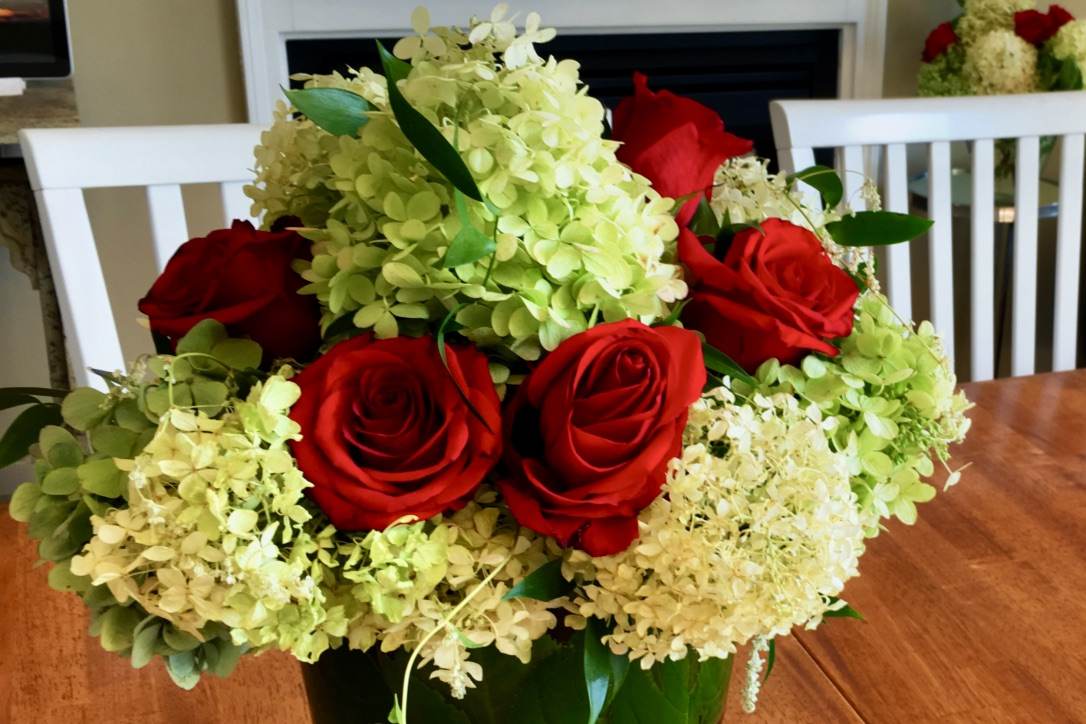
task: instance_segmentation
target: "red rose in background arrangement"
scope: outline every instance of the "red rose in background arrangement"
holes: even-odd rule
[[[152,331],[166,337],[173,345],[201,320],[212,318],[224,324],[232,335],[250,337],[263,347],[266,362],[278,358],[309,359],[316,351],[320,342],[320,312],[316,297],[297,294],[305,282],[292,268],[293,260],[310,256],[310,243],[292,231],[267,232],[256,230],[250,222],[235,221],[230,228],[212,232],[207,237],[192,239],[179,248],[139,305],[139,310],[148,316]]]
[[[1047,14],[1034,10],[1029,10],[1016,12],[1014,17],[1016,34],[1031,44],[1038,46],[1043,44],[1058,32],[1061,27],[1075,18],[1063,7],[1054,4],[1050,6]]]
[[[298,466],[313,486],[308,493],[340,530],[382,529],[408,514],[423,520],[462,505],[496,463],[501,451],[500,405],[484,355],[474,348],[446,346],[447,369],[440,357],[433,337],[376,339],[368,333],[337,344],[294,378],[302,393],[289,415],[301,426],[302,439],[291,444]],[[474,412],[463,399],[470,399]]]
[[[568,339],[541,361],[517,391],[505,418],[507,476],[498,485],[513,515],[523,525],[568,545],[572,543],[595,556],[623,551],[638,534],[637,513],[657,497],[664,482],[668,461],[679,454],[689,405],[698,399],[706,380],[700,341],[694,333],[677,327],[651,328],[633,320],[599,325]]]
[[[691,231],[683,229],[678,241],[679,259],[686,268],[691,297],[681,316],[684,324],[705,334],[707,341],[751,372],[770,357],[791,364],[810,351],[836,356],[837,349],[826,340],[849,335],[853,324],[853,309],[859,289],[847,273],[832,263],[818,238],[809,230],[779,219],[768,219],[758,228],[745,229],[735,236],[722,262],[713,257]]]
[[[955,30],[953,24],[949,22],[945,22],[936,27],[927,37],[922,55],[923,62],[932,62],[943,54],[959,40]]]
[[[616,157],[637,173],[646,177],[661,195],[676,198],[699,192],[706,192],[711,188],[716,171],[726,159],[751,152],[752,142],[725,132],[723,121],[715,111],[695,101],[666,91],[654,92],[649,90],[646,77],[640,73],[634,73],[634,95],[621,101],[613,113],[613,139],[622,142]],[[682,226],[689,222],[700,200],[696,196],[685,205],[676,220]]]

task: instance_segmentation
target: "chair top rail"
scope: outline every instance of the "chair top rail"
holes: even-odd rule
[[[1086,130],[1086,93],[1078,91],[1016,95],[931,98],[828,100],[788,100],[771,102],[771,115],[778,149],[837,147],[853,145],[882,145],[892,143],[925,143],[941,141],[962,141],[1080,133]]]
[[[255,163],[252,149],[259,143],[262,126],[254,124],[220,124],[193,126],[160,126],[21,130],[19,136],[33,189],[93,188],[171,184],[192,184],[249,180]]]

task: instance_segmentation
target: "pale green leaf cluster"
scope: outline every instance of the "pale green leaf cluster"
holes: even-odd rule
[[[614,653],[636,659],[646,670],[658,661],[682,659],[695,652],[700,658],[725,658],[753,638],[787,634],[794,625],[816,626],[833,598],[855,574],[865,541],[855,496],[850,488],[847,456],[833,449],[824,431],[828,421],[817,406],[808,405],[785,391],[738,400],[726,384],[704,394],[691,408],[680,457],[672,460],[662,495],[639,514],[639,538],[622,554],[593,558],[577,550],[567,554],[565,572],[584,581],[572,596],[571,608],[581,620],[570,622],[579,627],[588,616],[614,620],[610,634],[603,638]]]
[[[965,49],[959,44],[954,44],[943,54],[929,63],[922,63],[918,75],[918,95],[931,97],[971,95],[975,93],[963,75],[963,68],[965,61]]]
[[[687,291],[672,255],[677,228],[671,215],[672,203],[615,158],[617,143],[603,138],[604,109],[579,82],[577,62],[540,59],[532,45],[552,35],[535,21],[519,37],[502,18],[473,25],[468,33],[450,28],[427,30],[396,45],[399,54],[411,60],[411,71],[399,87],[408,102],[434,124],[459,151],[488,203],[469,201],[469,223],[494,239],[496,251],[480,260],[446,269],[444,255],[463,225],[453,205],[452,185],[406,140],[388,106],[384,79],[365,68],[345,76],[308,76],[307,85],[344,87],[365,97],[375,108],[358,137],[332,136],[281,107],[257,154],[257,184],[248,191],[267,222],[291,213],[300,217],[307,228],[302,233],[314,242],[314,259],[301,270],[309,283],[302,292],[316,294],[324,309],[325,325],[343,317],[381,337],[419,333],[454,309],[463,334],[484,348],[510,352],[510,357],[531,360],[595,323],[635,317],[647,323],[667,316],[670,305]]]
[[[763,392],[791,392],[817,406],[826,419],[825,429],[834,449],[847,454],[853,489],[857,495],[863,521],[869,535],[877,534],[880,518],[894,516],[908,524],[916,521],[916,504],[931,500],[936,489],[923,481],[934,473],[933,458],[945,464],[949,457],[949,446],[963,439],[971,423],[965,414],[970,405],[963,393],[954,391],[957,382],[931,325],[925,321],[915,329],[899,320],[883,295],[869,292],[861,296],[852,333],[839,343],[840,354],[832,359],[809,355],[798,368],[769,360],[756,373]],[[958,479],[956,473],[948,481],[948,486]]]

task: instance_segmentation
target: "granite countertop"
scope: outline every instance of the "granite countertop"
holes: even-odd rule
[[[18,147],[17,132],[23,128],[73,127],[79,124],[74,92],[70,79],[60,81],[31,81],[23,95],[17,96],[0,96],[0,147],[10,146]]]

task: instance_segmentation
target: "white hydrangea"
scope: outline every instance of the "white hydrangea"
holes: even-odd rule
[[[1039,89],[1039,77],[1037,68],[1038,53],[1036,48],[1013,31],[1004,29],[990,32],[980,37],[967,47],[963,71],[965,79],[976,95],[1029,93]]]
[[[1058,59],[1072,58],[1086,78],[1086,20],[1074,20],[1063,25],[1049,42],[1049,49],[1054,57]]]
[[[1014,13],[1024,10],[1035,9],[1036,4],[1035,0],[963,0],[963,14],[959,19],[955,28],[957,35],[967,46],[978,40],[988,33],[997,30],[1014,30]]]
[[[760,396],[740,404],[730,390],[723,386],[705,394],[691,409],[681,458],[672,461],[663,494],[639,515],[640,537],[626,552],[594,559],[579,551],[569,554],[565,573],[583,576],[584,583],[573,599],[571,625],[581,625],[584,617],[614,618],[614,630],[605,639],[613,652],[635,658],[646,669],[658,661],[683,659],[691,648],[702,658],[727,656],[752,638],[784,635],[795,625],[816,626],[829,602],[855,574],[864,543],[855,497],[850,488],[846,457],[831,451],[817,406],[803,407],[792,395]]]

